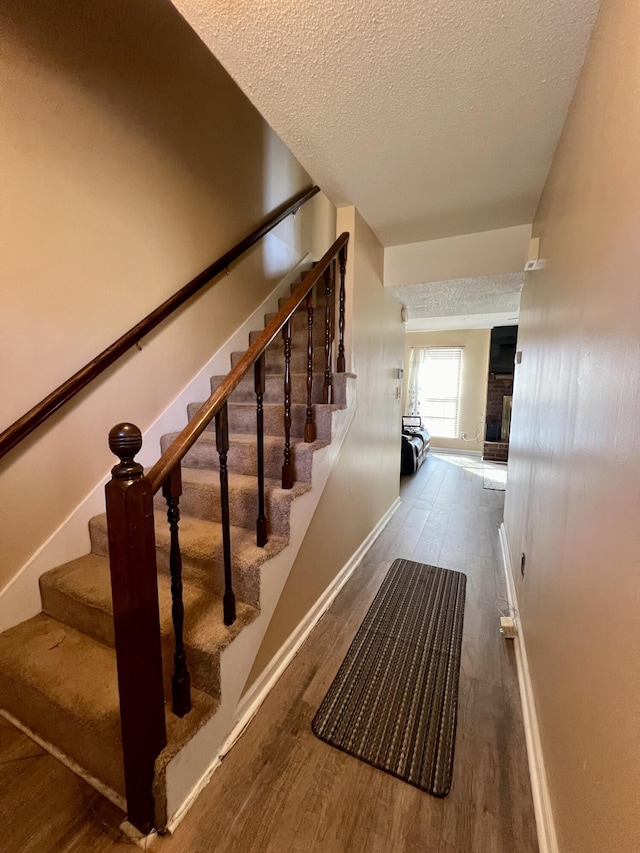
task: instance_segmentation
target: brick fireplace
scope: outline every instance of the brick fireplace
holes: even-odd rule
[[[506,462],[508,458],[510,414],[510,405],[513,388],[513,375],[489,373],[488,381],[486,411],[486,428],[483,455],[484,460]]]

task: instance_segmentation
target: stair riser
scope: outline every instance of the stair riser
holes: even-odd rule
[[[114,632],[113,615],[96,607],[90,607],[84,602],[80,601],[54,586],[49,584],[46,574],[40,580],[40,588],[43,612],[77,630],[110,647],[114,646]]]
[[[183,494],[180,499],[180,510],[181,514],[221,523],[222,519],[219,482],[208,484],[183,482]],[[229,496],[230,525],[255,530],[258,511],[257,478],[254,489],[236,488],[231,484]],[[270,533],[288,537],[290,532],[289,519],[292,496],[291,492],[272,488],[265,492],[265,508]],[[166,502],[160,493],[155,498],[156,509],[166,512]]]
[[[265,368],[267,373],[284,374],[284,357],[282,349],[273,349],[267,349],[265,353]],[[292,349],[291,361],[291,369],[292,373],[306,374],[307,366],[307,353],[306,346],[303,348],[296,348]],[[313,361],[314,373],[324,373],[324,351],[317,348],[314,352],[314,359]],[[235,367],[245,352],[233,352],[231,355],[231,366]]]
[[[254,434],[256,419],[255,407],[244,404],[236,404],[230,403],[228,412],[230,432],[242,434]],[[264,408],[264,429],[265,435],[274,436],[284,436],[284,406],[274,404],[266,404]],[[316,427],[316,435],[318,439],[329,441],[331,437],[331,423],[332,409],[328,406],[314,405],[314,419]],[[306,407],[302,404],[292,404],[291,436],[303,437],[306,420]],[[195,403],[188,406],[188,416],[191,420],[202,404]],[[215,431],[215,420],[207,427],[207,431]]]
[[[324,315],[326,304],[326,292],[323,284],[321,288],[316,290],[315,303],[315,309],[317,313],[321,313]],[[294,313],[302,316],[306,315],[306,306],[303,301]],[[287,301],[288,297],[281,297],[278,301],[278,307],[280,311],[283,308]],[[336,299],[335,290],[332,296],[332,300]],[[292,288],[292,295],[296,288]]]
[[[225,591],[222,544],[208,556],[194,558],[187,554],[183,554],[183,578],[196,585],[223,597]],[[258,608],[260,604],[260,571],[256,566],[245,567],[245,571],[240,570],[233,556],[234,551],[232,545],[233,588],[236,599]],[[158,571],[170,574],[169,557],[169,551],[159,548],[157,552],[157,563]]]
[[[227,460],[228,471],[249,476],[255,476],[257,471],[257,452],[256,443],[234,443],[231,438]],[[210,433],[197,442],[183,460],[184,467],[202,469],[219,470],[219,457],[214,441],[208,440]],[[295,468],[295,482],[310,483],[312,466],[312,445],[306,445],[302,442],[295,442],[292,446]],[[281,477],[284,442],[275,443],[269,442],[265,443],[265,477],[277,479]],[[163,437],[161,441],[163,452],[170,444],[175,435],[171,434]]]
[[[115,645],[114,638],[113,615],[87,605],[51,586],[47,585],[46,582],[41,584],[42,610],[48,615],[110,647]],[[185,643],[192,686],[217,698],[220,694],[220,666],[218,653],[206,654],[200,649],[195,650]],[[173,671],[174,639],[170,636],[162,636],[162,651],[165,693],[166,698],[171,696],[171,678]]]
[[[306,336],[308,332],[308,317],[306,309],[297,311],[292,315],[291,322],[293,334],[302,333]],[[324,342],[325,316],[325,307],[323,303],[320,307],[316,305],[314,312],[314,335],[317,334]],[[274,312],[265,315],[265,327],[278,315]]]
[[[103,783],[124,796],[124,773],[121,748],[120,722],[118,714],[111,715],[99,730],[83,724],[82,707],[72,709],[55,706],[30,683],[9,678],[0,669],[0,693],[2,697],[2,707],[46,742],[50,743]],[[113,661],[114,672],[102,673],[105,679],[115,679],[115,655]],[[104,747],[105,740],[111,745],[107,751]]]
[[[265,390],[263,397],[263,403],[282,403],[284,395],[284,374],[271,374],[266,377]],[[256,397],[253,378],[244,378],[229,398],[232,402],[255,403]],[[297,374],[292,374],[292,402],[307,404],[306,374]],[[322,403],[324,378],[323,373],[317,372],[313,374],[312,403]],[[214,376],[211,380],[212,394],[226,377],[220,376]]]
[[[185,548],[182,549],[183,579],[203,589],[211,591],[220,596],[224,595],[224,576],[222,540],[216,537],[216,540],[205,544],[201,553],[194,553]],[[235,557],[232,538],[233,583],[236,599],[255,607],[259,607],[260,593],[260,565],[274,553],[265,549],[255,549],[262,552],[260,563],[256,560],[244,565]],[[161,531],[156,528],[156,555],[157,569],[166,574],[170,574],[169,559],[169,543],[166,529]],[[93,554],[108,556],[108,543],[106,531],[95,525],[94,520],[90,521],[90,534]]]
[[[298,281],[291,284],[290,289],[291,294],[295,293],[296,290],[316,265],[315,261],[310,268],[302,272]],[[314,288],[316,295],[320,294],[324,296],[325,290],[324,280],[320,279],[316,284]]]
[[[306,317],[301,317],[299,321],[292,324],[292,333],[291,338],[293,347],[306,350],[308,345],[308,327],[306,321]],[[319,323],[317,315],[315,319],[313,335],[314,349],[323,348],[325,343],[324,314],[323,316],[323,322]],[[284,341],[281,333],[279,333],[266,350],[274,350],[283,352]],[[264,330],[257,330],[250,332],[249,343],[251,344],[261,335]],[[302,322],[303,318],[305,321],[304,326]]]

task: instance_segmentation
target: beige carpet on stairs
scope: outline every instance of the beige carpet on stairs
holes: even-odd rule
[[[322,406],[323,332],[315,332],[314,405],[319,440],[307,445],[301,439],[305,418],[307,345],[306,313],[301,309],[293,319],[293,447],[297,484],[290,492],[279,487],[283,450],[282,403],[283,371],[282,342],[279,336],[266,353],[267,375],[265,402],[265,451],[266,499],[271,539],[263,550],[254,544],[257,507],[255,400],[251,376],[241,382],[229,403],[230,447],[228,456],[234,575],[238,619],[232,627],[223,625],[221,599],[223,588],[218,459],[213,432],[207,430],[183,460],[183,488],[180,529],[183,563],[186,647],[193,688],[193,709],[182,721],[175,718],[166,702],[168,737],[165,764],[216,711],[220,697],[220,653],[257,615],[260,605],[261,572],[269,559],[288,545],[291,503],[311,488],[312,454],[331,440],[331,412],[345,405],[345,376],[335,376],[333,406]],[[106,525],[104,514],[90,521],[91,553],[46,572],[40,581],[43,612],[0,635],[0,703],[3,710],[119,796],[124,793]],[[169,535],[163,499],[156,497],[155,514],[165,691],[167,697],[173,657],[169,564]],[[317,321],[324,317],[324,295],[318,295]],[[172,442],[175,434],[162,437],[162,451]],[[212,377],[212,388],[217,387],[222,377]],[[189,406],[190,415],[200,403]]]

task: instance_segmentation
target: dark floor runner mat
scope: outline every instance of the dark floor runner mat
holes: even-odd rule
[[[466,582],[465,574],[398,558],[392,565],[360,627],[335,678],[312,723],[313,732],[324,741],[435,796],[447,796],[451,786],[457,710],[457,700]]]

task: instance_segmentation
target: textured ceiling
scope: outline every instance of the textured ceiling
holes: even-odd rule
[[[425,317],[441,317],[460,314],[462,309],[466,315],[512,312],[518,315],[521,291],[524,283],[524,272],[506,274],[415,284],[388,288],[407,308],[410,319]]]
[[[386,246],[531,222],[573,91],[599,0],[367,0],[327,0],[321,4],[307,0],[215,0],[173,0],[176,5],[268,121],[336,205],[355,204]]]
[[[465,316],[464,326],[475,325],[472,318],[482,316],[481,326],[498,324],[497,314],[501,314],[500,322],[504,321],[506,313],[511,315],[508,319],[517,318],[520,307],[520,295],[524,281],[524,272],[519,272],[429,282],[425,284],[411,284],[400,287],[390,287],[389,291],[407,308],[412,329],[455,328],[461,324],[461,313]],[[444,322],[445,317],[457,318],[448,323]],[[436,317],[439,322],[433,322]]]

